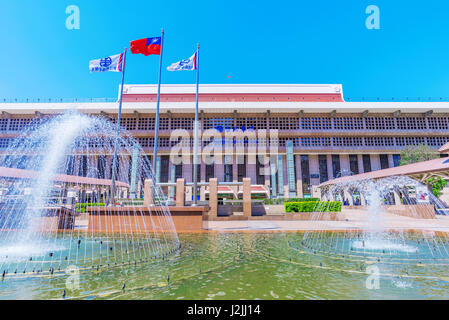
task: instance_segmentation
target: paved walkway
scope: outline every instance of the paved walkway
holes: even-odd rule
[[[402,230],[420,230],[432,232],[436,231],[441,232],[449,232],[449,216],[443,216],[437,215],[435,219],[418,219],[385,213],[379,215],[378,223],[374,222],[366,210],[353,209],[349,209],[341,212],[344,217],[343,221],[313,221],[293,220],[289,221],[283,220],[279,220],[259,221],[255,220],[233,221],[203,221],[203,228],[207,230],[216,231],[285,231],[334,230],[342,231],[353,230],[365,230],[376,225],[383,229]]]

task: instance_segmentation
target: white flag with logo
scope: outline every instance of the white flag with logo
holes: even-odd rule
[[[92,60],[89,62],[89,66],[90,72],[105,72],[109,71],[118,72],[122,72],[123,68],[123,53],[115,55],[114,55],[100,59]]]
[[[197,52],[195,52],[191,57],[172,64],[168,67],[167,68],[168,71],[183,71],[187,70],[188,71],[197,69]]]

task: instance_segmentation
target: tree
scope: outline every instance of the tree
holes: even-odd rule
[[[442,190],[448,185],[447,181],[440,177],[436,177],[438,178],[431,178],[427,179],[427,184],[431,186],[432,192],[434,196],[438,198],[439,197],[442,195]]]
[[[424,161],[435,159],[439,157],[438,151],[432,148],[427,145],[422,143],[417,146],[413,146],[411,145],[407,146],[402,150],[400,155],[401,159],[400,161],[400,165],[405,165],[414,163]]]

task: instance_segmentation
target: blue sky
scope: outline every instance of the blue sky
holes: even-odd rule
[[[361,0],[270,1],[234,0],[183,1],[173,0],[119,1],[72,0],[68,1],[54,0],[2,0],[0,10],[0,62],[0,98],[65,98],[116,97],[120,78],[118,73],[89,74],[88,60],[115,54],[128,47],[130,40],[159,35],[161,27],[165,28],[164,69],[171,63],[191,56],[198,41],[201,45],[200,60],[200,82],[205,83],[342,83],[345,96],[354,100],[383,98],[408,99],[449,99],[449,1]],[[159,56],[129,55],[127,61],[126,83],[157,83]],[[162,83],[194,83],[194,72],[173,72],[163,71]],[[77,5],[80,10],[80,30],[68,30],[64,24],[68,15],[64,12],[69,5]],[[367,30],[365,7],[376,4],[380,10],[380,30]]]

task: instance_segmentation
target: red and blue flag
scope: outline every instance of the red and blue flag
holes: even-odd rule
[[[131,41],[130,43],[131,49],[131,53],[134,54],[143,54],[146,56],[154,54],[156,55],[160,55],[161,51],[161,37],[152,37],[150,38],[145,38],[137,40]]]

